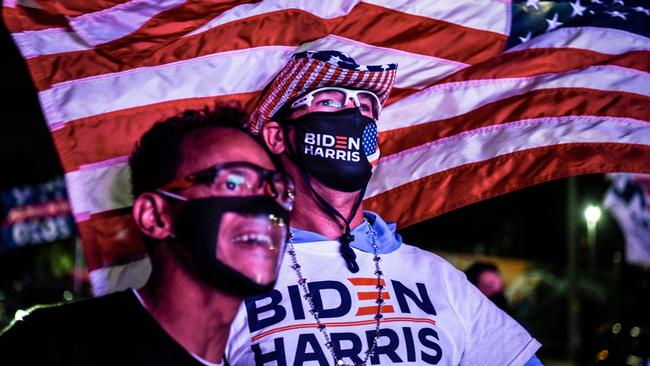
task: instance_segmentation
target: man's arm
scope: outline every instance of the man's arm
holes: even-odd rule
[[[468,281],[462,272],[453,269],[447,279],[450,298],[454,307],[465,330],[466,340],[460,365],[490,364],[499,365],[519,366],[526,365],[536,352],[540,345],[521,325],[497,307],[488,299],[473,285]]]

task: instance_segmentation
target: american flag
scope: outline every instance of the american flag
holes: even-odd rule
[[[650,5],[646,2],[625,0],[525,1],[489,0],[422,1],[408,0],[248,1],[118,0],[4,0],[3,17],[27,63],[37,89],[44,115],[62,161],[72,206],[81,236],[96,295],[143,283],[144,250],[130,217],[129,171],[126,162],[135,142],[154,122],[189,108],[199,108],[221,101],[239,101],[250,111],[261,91],[295,51],[336,49],[351,56],[361,64],[399,63],[395,87],[378,123],[381,155],[366,193],[365,206],[402,225],[409,225],[474,202],[545,181],[578,174],[617,171],[650,173]]]

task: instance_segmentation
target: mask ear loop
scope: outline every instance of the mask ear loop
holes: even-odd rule
[[[303,168],[303,164],[299,160],[299,156],[296,152],[291,144],[287,142],[287,157],[299,167],[303,179],[310,189],[314,196],[320,204],[333,219],[341,218],[345,225],[344,233],[340,236],[338,240],[341,244],[340,250],[348,268],[353,273],[357,273],[360,269],[356,261],[356,255],[350,246],[351,242],[355,240],[351,232],[350,224],[355,214],[358,209],[365,194],[365,186],[360,192],[353,205],[349,218],[346,218],[328,202],[317,193],[313,187],[311,180]],[[285,136],[288,137],[288,127],[286,123],[282,125]]]

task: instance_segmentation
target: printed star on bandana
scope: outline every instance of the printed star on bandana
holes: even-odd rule
[[[645,14],[646,15],[650,16],[650,10],[644,8],[640,6],[636,6],[638,7],[631,8],[637,12],[640,12]]]
[[[614,0],[612,4],[618,4],[622,6],[626,6],[625,5],[623,0]]]
[[[336,63],[337,64],[341,61],[343,60],[337,56],[331,56],[330,60],[332,63]]]

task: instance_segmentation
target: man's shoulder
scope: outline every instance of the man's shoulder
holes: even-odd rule
[[[455,269],[452,264],[442,257],[432,252],[413,245],[403,244],[396,250],[386,255],[397,258],[401,261],[427,262],[432,265],[445,270]]]
[[[17,321],[0,336],[0,354],[6,354],[17,359],[25,359],[24,364],[73,365],[88,364],[88,360],[94,360],[91,364],[104,365],[114,365],[126,361],[130,364],[156,364],[193,365],[198,363],[155,322],[131,291],[123,292],[60,305],[37,307],[21,320]],[[99,355],[103,356],[99,360],[93,359]]]
[[[13,328],[23,328],[27,330],[34,331],[52,329],[59,329],[59,331],[66,329],[73,330],[80,330],[91,327],[97,327],[99,323],[114,324],[115,318],[121,315],[128,305],[130,295],[125,292],[94,298],[90,298],[72,302],[36,306],[28,310],[26,314],[17,319],[7,328],[0,335],[11,332]]]
[[[115,314],[133,305],[134,295],[129,291],[125,291],[97,297],[89,298],[67,303],[53,305],[49,305],[35,308],[33,312],[35,314],[39,313],[50,314],[60,317],[81,317],[88,314],[95,315],[99,313],[105,316],[111,314]]]

